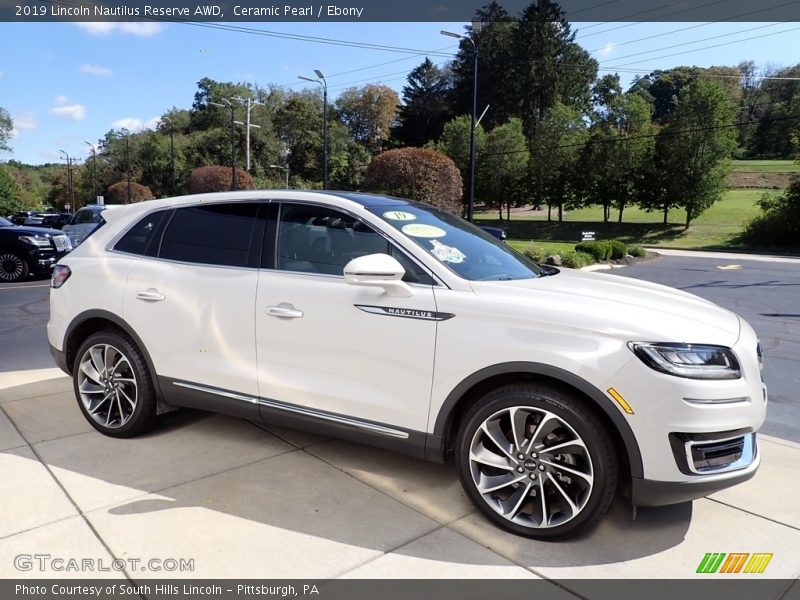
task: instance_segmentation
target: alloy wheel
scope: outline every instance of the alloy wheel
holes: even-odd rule
[[[15,254],[11,253],[0,254],[0,280],[7,281],[15,281],[22,277],[25,271],[25,265],[22,258]]]
[[[469,462],[473,483],[486,504],[503,518],[520,526],[535,529],[550,528],[565,524],[575,518],[587,506],[594,484],[594,473],[592,459],[584,441],[564,419],[547,410],[522,406],[514,406],[500,410],[484,420],[474,434],[470,445]]]
[[[138,388],[135,375],[129,360],[118,348],[108,344],[96,344],[86,350],[80,360],[80,368],[78,376],[78,390],[83,406],[94,421],[106,428],[119,428],[126,424],[132,416],[136,408],[138,397]]]

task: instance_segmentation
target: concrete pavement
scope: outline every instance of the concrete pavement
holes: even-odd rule
[[[40,381],[33,372],[0,373],[0,494],[0,577],[125,576],[131,578],[161,577],[356,578],[694,578],[697,566],[706,552],[769,552],[775,554],[765,573],[759,577],[794,579],[800,575],[800,479],[795,476],[800,457],[800,445],[775,438],[761,438],[762,469],[750,482],[693,503],[658,509],[641,509],[633,522],[629,505],[619,500],[597,530],[580,538],[558,543],[536,542],[501,532],[474,510],[461,491],[453,466],[431,464],[363,446],[221,416],[185,411],[168,415],[156,432],[125,441],[104,437],[83,423],[67,379],[42,369]],[[164,573],[128,566],[122,572],[80,573],[15,570],[14,557],[22,553],[105,560],[193,559],[193,571]]]

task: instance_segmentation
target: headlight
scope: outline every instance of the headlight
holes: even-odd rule
[[[645,364],[658,371],[675,376],[693,379],[738,379],[741,375],[739,363],[731,349],[723,346],[695,344],[659,343],[638,343],[630,342],[629,347]]]
[[[36,235],[28,236],[19,236],[19,239],[24,242],[38,247],[46,247],[50,246],[50,239],[46,236],[40,235]]]

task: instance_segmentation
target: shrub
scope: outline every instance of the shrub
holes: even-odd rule
[[[189,193],[194,194],[228,191],[231,189],[232,171],[230,167],[218,165],[211,165],[195,169],[191,174],[189,184]],[[237,189],[242,190],[248,190],[255,189],[251,175],[246,171],[236,168],[237,185]]]
[[[626,244],[618,240],[611,240],[609,243],[611,248],[611,252],[610,259],[624,259],[627,255],[627,249]]]
[[[595,263],[595,257],[591,254],[580,251],[568,251],[560,254],[563,266],[576,269],[591,265]]]
[[[461,212],[462,183],[460,174],[454,162],[448,157],[441,153],[431,149],[410,147],[390,150],[375,156],[367,167],[364,185],[366,190],[397,196],[419,201],[456,214]]]
[[[106,191],[104,199],[107,204],[129,204],[128,185],[127,181],[119,181],[109,186]],[[149,188],[138,183],[131,182],[130,187],[130,202],[133,203],[153,199],[154,196]]]
[[[646,257],[646,251],[640,246],[630,246],[627,253],[634,257]]]
[[[798,178],[780,195],[775,197],[765,194],[757,203],[763,212],[763,214],[749,222],[744,233],[744,239],[753,244],[767,246],[775,246],[796,247],[800,246],[800,178]]]
[[[540,263],[545,260],[549,253],[545,249],[541,247],[537,247],[532,244],[523,250],[523,254],[530,259],[535,262]]]
[[[596,261],[606,260],[611,257],[612,249],[610,242],[606,241],[591,241],[587,242],[581,242],[575,246],[575,251],[584,253],[593,256]]]

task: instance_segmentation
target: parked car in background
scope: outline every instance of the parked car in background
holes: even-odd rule
[[[19,211],[9,219],[14,225],[41,225],[43,211]]]
[[[106,205],[87,205],[76,212],[69,223],[62,227],[62,231],[68,235],[72,243],[73,247],[77,246],[103,222],[102,216],[102,212],[108,208]]]
[[[18,226],[0,216],[0,282],[13,282],[23,280],[30,274],[46,274],[50,272],[58,259],[71,250],[72,246],[68,237],[57,230],[28,226]]]
[[[72,221],[74,214],[70,213],[61,213],[59,214],[47,214],[42,216],[41,226],[53,229],[61,229]]]
[[[77,406],[94,429],[120,439],[142,433],[156,425],[158,415],[177,407],[204,409],[377,445],[433,461],[454,461],[466,494],[489,520],[514,533],[542,539],[562,536],[597,524],[620,489],[638,507],[690,501],[752,478],[760,463],[756,434],[767,413],[767,390],[762,381],[760,344],[752,327],[733,313],[683,291],[628,278],[537,266],[512,248],[456,216],[416,202],[368,194],[277,190],[221,193],[148,201],[107,210],[106,224],[54,268],[47,335],[56,364],[73,377]],[[116,452],[136,452],[135,445],[121,444]],[[296,494],[308,483],[298,478]]]
[[[504,229],[495,227],[487,226],[480,226],[481,229],[485,231],[491,235],[504,242],[506,241],[507,235]]]

